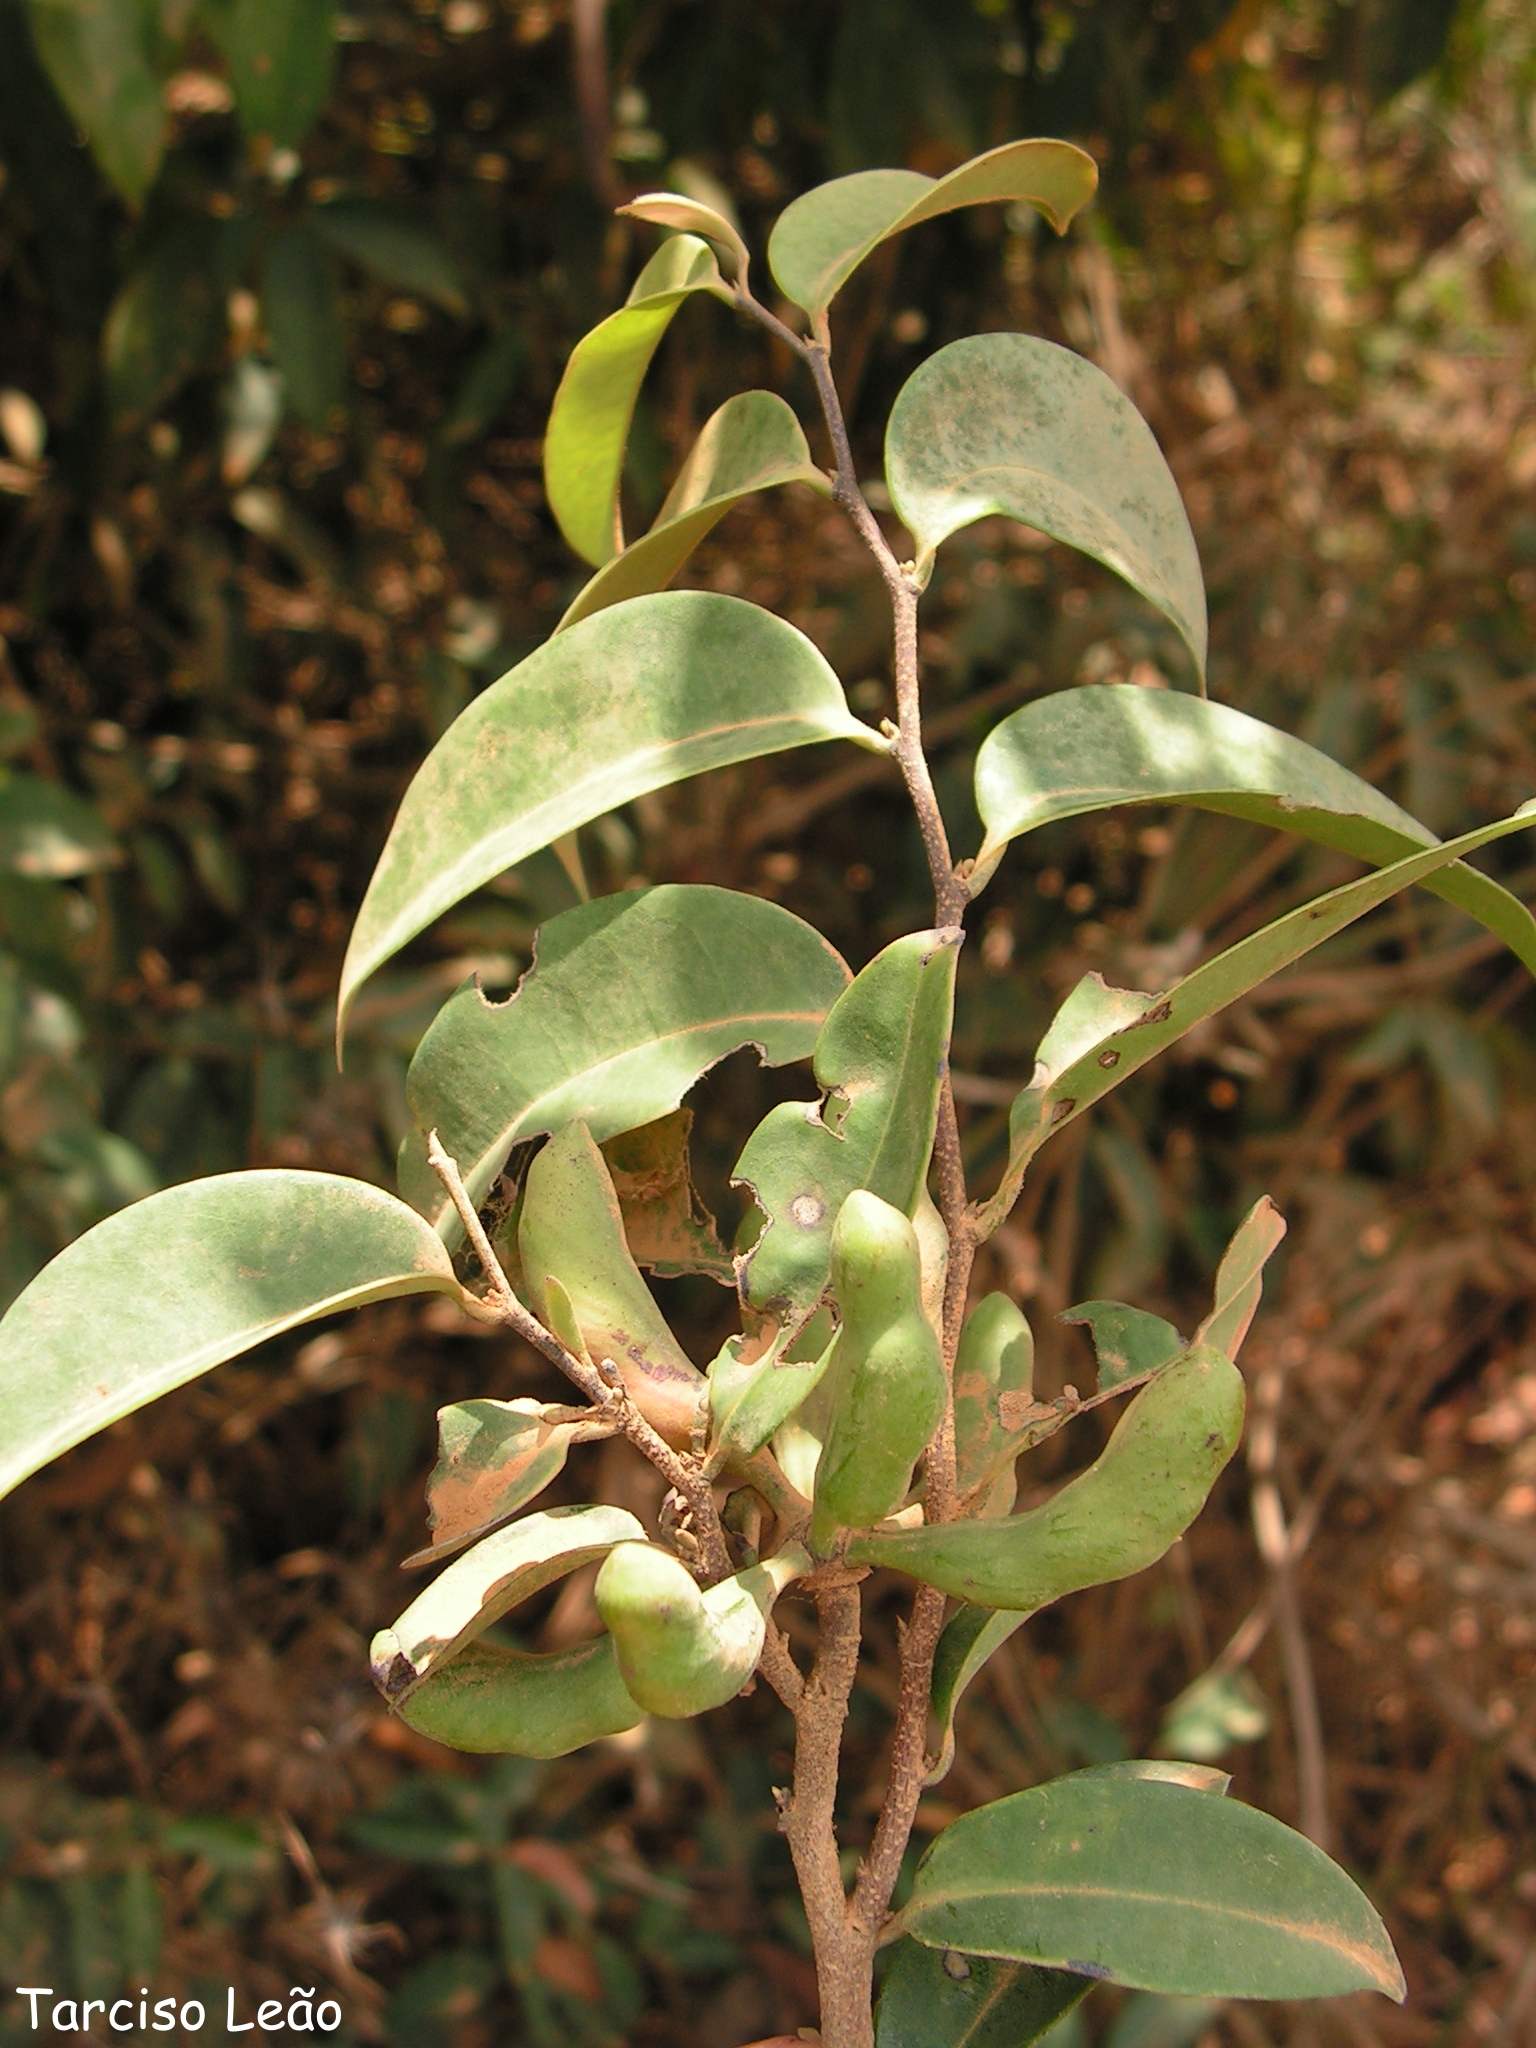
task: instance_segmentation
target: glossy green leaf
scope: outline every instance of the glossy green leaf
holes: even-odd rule
[[[809,925],[767,900],[704,885],[665,885],[600,898],[549,919],[537,934],[534,963],[510,1000],[492,1003],[474,984],[461,989],[440,1012],[412,1059],[406,1088],[415,1129],[401,1150],[400,1191],[449,1235],[456,1220],[425,1155],[425,1136],[435,1127],[476,1202],[483,1199],[514,1144],[580,1119],[599,1142],[667,1115],[711,1065],[748,1043],[772,1066],[809,1055],[828,1010],[850,979],[841,958]]]
[[[368,1301],[426,1291],[461,1295],[440,1239],[411,1209],[377,1188],[323,1173],[273,1169],[220,1176],[167,1189],[107,1218],[59,1254],[21,1294],[0,1323],[0,1496],[63,1451],[154,1398],[295,1325]]]
[[[1060,1314],[1058,1321],[1089,1327],[1098,1364],[1098,1388],[1101,1393],[1132,1379],[1137,1379],[1171,1362],[1185,1347],[1186,1341],[1173,1325],[1147,1311],[1121,1302],[1098,1300],[1082,1303]]]
[[[114,864],[119,858],[115,844],[92,803],[62,785],[24,772],[0,770],[0,867],[33,879],[69,879]]]
[[[158,30],[158,8],[153,0],[29,0],[28,11],[36,50],[66,108],[90,143],[92,154],[110,182],[134,206],[142,202],[158,171],[165,145],[166,118],[153,59]]]
[[[706,770],[817,741],[843,737],[882,752],[886,743],[850,713],[835,674],[807,638],[762,609],[734,598],[700,592],[666,592],[610,607],[547,644],[473,700],[438,742],[408,788],[356,921],[342,974],[337,1032],[358,986],[413,936],[476,887],[577,827],[637,796]]]
[[[209,365],[225,331],[225,311],[214,267],[218,246],[218,226],[210,220],[182,219],[159,236],[117,293],[103,330],[102,347],[109,405],[119,424],[144,420],[165,405],[186,379]]]
[[[376,1633],[369,1652],[375,1686],[394,1705],[505,1614],[545,1586],[604,1556],[619,1542],[645,1542],[645,1530],[630,1512],[614,1506],[578,1505],[534,1513],[483,1539],[448,1567],[404,1611],[391,1628]]]
[[[1427,879],[1468,852],[1536,822],[1535,801],[1511,817],[1394,863],[1314,900],[1226,950],[1159,995],[1109,989],[1096,974],[1085,978],[1068,998],[1041,1047],[1032,1084],[1017,1097],[1010,1112],[1010,1157],[1002,1185],[984,1209],[983,1228],[995,1227],[1009,1212],[1028,1162],[1053,1133],[1190,1030],[1404,888]]]
[[[952,928],[909,935],[888,945],[833,1004],[815,1046],[814,1075],[825,1094],[821,1105],[788,1101],[771,1110],[748,1141],[734,1169],[734,1183],[749,1186],[767,1220],[755,1245],[744,1254],[740,1269],[743,1298],[787,1325],[801,1322],[815,1307],[827,1282],[831,1234],[842,1202],[853,1188],[866,1188],[909,1215],[924,1188],[936,1121],[940,1077],[947,1058],[961,930]]]
[[[1286,1234],[1287,1224],[1267,1196],[1260,1198],[1243,1221],[1224,1254],[1215,1279],[1213,1309],[1196,1330],[1194,1342],[1214,1345],[1235,1359],[1260,1304],[1265,1265]]]
[[[1011,1796],[962,1817],[936,1839],[922,1860],[900,1926],[926,1944],[1080,1971],[1135,1988],[1186,1995],[1268,1998],[1313,1997],[1374,1988],[1399,2001],[1406,1988],[1386,1930],[1369,1902],[1342,1870],[1306,1839],[1257,1809],[1154,1779],[1087,1771]]]
[[[384,282],[427,299],[460,317],[470,310],[461,277],[436,226],[415,210],[390,201],[362,197],[338,199],[314,208],[310,217],[317,231],[336,250]]]
[[[729,298],[710,247],[686,233],[664,243],[639,276],[625,306],[590,331],[574,348],[552,404],[543,448],[547,502],[571,548],[596,567],[606,562],[624,547],[618,496],[629,429],[637,396],[653,354],[679,306],[691,294],[704,290]]]
[[[619,213],[704,240],[728,255],[725,274],[734,281],[745,281],[749,265],[749,253],[737,227],[716,209],[684,194],[663,191],[643,194],[617,209]]]
[[[894,508],[917,542],[916,569],[924,574],[942,540],[966,525],[994,514],[1021,521],[1106,563],[1170,620],[1187,644],[1199,673],[1204,673],[1207,637],[1204,584],[1196,545],[1177,486],[1147,422],[1107,375],[1080,355],[1037,337],[1001,332],[960,339],[927,359],[899,393],[886,429],[886,474]]]
[[[929,1948],[910,1938],[897,1943],[882,1980],[875,2024],[875,2048],[1028,2048],[1087,1996],[1093,1979],[1033,1966]]]
[[[729,399],[707,422],[650,530],[604,564],[572,601],[556,630],[563,630],[608,605],[666,587],[688,556],[728,511],[752,493],[790,482],[803,482],[825,495],[830,489],[826,475],[814,465],[800,424],[788,405],[774,394],[752,390]]]
[[[989,875],[1007,842],[1048,822],[1126,804],[1183,803],[1289,831],[1381,866],[1438,843],[1424,826],[1364,781],[1305,743],[1230,707],[1182,693],[1100,684],[1040,698],[1001,722],[982,745],[976,761],[977,804],[987,830],[976,872]],[[1536,973],[1536,919],[1513,895],[1476,870],[1459,864],[1428,875],[1423,885],[1480,921]]]
[[[963,207],[991,202],[1023,202],[1037,208],[1060,234],[1095,191],[1098,173],[1091,157],[1071,144],[1044,139],[1011,142],[971,160],[938,181],[908,169],[861,171],[812,189],[791,203],[775,224],[768,246],[768,264],[782,292],[817,320],[848,277],[881,242],[911,226]]]
[[[229,63],[231,83],[240,120],[248,136],[264,138],[277,147],[298,149],[328,96],[335,60],[336,0],[232,0],[228,10],[212,17]]]
[[[262,314],[290,407],[300,420],[315,431],[325,431],[345,397],[345,343],[336,266],[328,248],[306,220],[275,234],[268,250],[261,290]]]
[[[1072,1592],[1125,1578],[1156,1563],[1199,1512],[1240,1438],[1244,1405],[1243,1379],[1229,1359],[1211,1347],[1194,1347],[1146,1384],[1128,1405],[1100,1457],[1046,1501],[1020,1515],[933,1524],[919,1529],[857,1534],[846,1548],[849,1563],[892,1567],[977,1606],[1029,1613]]]
[[[479,1398],[439,1409],[439,1458],[426,1486],[433,1543],[402,1562],[404,1569],[413,1569],[441,1562],[506,1523],[560,1474],[572,1443],[611,1432],[611,1425],[568,1417],[580,1411],[564,1410],[525,1397],[509,1401]]]

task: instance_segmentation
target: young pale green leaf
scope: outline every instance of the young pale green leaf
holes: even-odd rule
[[[1382,866],[1438,842],[1425,827],[1367,783],[1309,745],[1230,707],[1182,694],[1121,684],[1072,689],[1034,701],[994,727],[977,755],[976,800],[987,831],[975,872],[988,877],[1008,842],[1046,823],[1121,805],[1152,803],[1186,804],[1286,830]],[[1478,919],[1536,973],[1536,919],[1513,895],[1476,870],[1457,863],[1424,879],[1424,886]]]
[[[1023,1514],[856,1535],[846,1549],[848,1563],[895,1568],[976,1606],[1029,1613],[1072,1592],[1131,1576],[1158,1561],[1199,1512],[1239,1440],[1244,1408],[1244,1382],[1231,1361],[1211,1347],[1192,1347],[1146,1384],[1128,1405],[1100,1458],[1045,1502]]]
[[[793,1341],[794,1332],[788,1328],[777,1330],[768,1349],[744,1364],[740,1356],[748,1341],[742,1336],[729,1337],[709,1369],[709,1401],[711,1421],[711,1471],[720,1471],[732,1459],[747,1459],[764,1446],[800,1409],[825,1380],[839,1342],[836,1334],[811,1358],[788,1355],[804,1348]]]
[[[730,259],[725,274],[734,282],[745,282],[750,260],[748,251],[737,227],[715,208],[686,195],[672,192],[655,192],[641,195],[618,209],[619,213],[699,238],[725,252]]]
[[[741,1291],[750,1307],[796,1325],[813,1311],[827,1282],[832,1230],[843,1201],[854,1188],[866,1188],[909,1215],[924,1189],[936,1122],[939,1084],[948,1052],[960,928],[910,934],[886,947],[855,979],[830,1010],[815,1047],[814,1076],[826,1094],[822,1105],[788,1101],[771,1110],[748,1141],[734,1169],[734,1183],[750,1187],[767,1221],[756,1243],[740,1260]]]
[[[1171,1043],[1404,888],[1423,881],[1468,852],[1536,822],[1535,801],[1512,816],[1385,867],[1314,900],[1226,950],[1158,996],[1107,988],[1097,975],[1084,978],[1068,999],[1042,1045],[1032,1083],[1016,1098],[1010,1113],[1010,1157],[1000,1188],[983,1209],[982,1230],[995,1228],[1012,1207],[1027,1164],[1054,1130],[1081,1113]],[[1045,1049],[1059,1039],[1059,1048],[1049,1060]],[[1096,1019],[1104,1028],[1093,1037]]]
[[[210,12],[208,22],[223,44],[240,121],[249,136],[263,138],[278,148],[298,149],[327,98],[334,68],[336,0],[232,0],[228,8]]]
[[[1186,1346],[1186,1341],[1173,1325],[1147,1311],[1117,1301],[1097,1300],[1083,1303],[1059,1314],[1059,1322],[1089,1327],[1098,1364],[1098,1390],[1102,1393],[1129,1380],[1139,1379],[1171,1362]]]
[[[153,182],[164,152],[167,119],[151,57],[158,37],[158,9],[152,0],[118,0],[118,4],[93,4],[93,0],[29,0],[28,13],[36,49],[60,98],[84,134],[103,173],[131,205],[139,206]]]
[[[691,295],[704,290],[730,299],[711,250],[705,242],[685,233],[665,242],[641,273],[625,305],[588,333],[573,350],[553,402],[544,443],[544,472],[548,503],[570,547],[596,567],[606,562],[623,548],[618,494],[633,409],[649,363],[678,307]]]
[[[1011,142],[971,160],[938,181],[909,170],[868,170],[831,181],[797,198],[778,219],[769,241],[768,260],[773,276],[787,297],[819,321],[847,278],[881,242],[913,225],[963,207],[991,202],[1023,202],[1035,207],[1060,234],[1097,188],[1097,170],[1091,157],[1073,145],[1044,138]]]
[[[705,770],[810,743],[842,737],[882,752],[887,743],[850,713],[835,673],[805,636],[760,608],[732,597],[688,591],[658,593],[608,608],[547,644],[473,700],[440,739],[408,788],[359,913],[341,976],[337,1036],[358,986],[427,924],[484,882],[582,824],[638,796]]]
[[[994,514],[1018,520],[1103,561],[1167,617],[1182,636],[1202,677],[1206,659],[1207,619],[1200,560],[1178,488],[1149,426],[1111,379],[1084,357],[1034,336],[999,332],[958,340],[926,360],[899,393],[886,430],[886,475],[894,507],[917,543],[916,570],[924,574],[941,542],[958,529]]]
[[[328,248],[307,220],[302,220],[274,235],[268,250],[261,291],[263,317],[289,405],[300,420],[315,431],[325,431],[345,397],[345,343],[336,266]]]
[[[1256,1742],[1268,1732],[1272,1718],[1267,1700],[1246,1666],[1228,1670],[1217,1663],[1199,1676],[1167,1708],[1156,1746],[1171,1756],[1209,1763],[1226,1754],[1235,1744]]]
[[[92,803],[60,784],[25,772],[0,770],[0,867],[33,879],[69,879],[115,864],[120,857],[114,841]]]
[[[650,530],[604,564],[574,599],[555,630],[560,631],[610,604],[666,587],[692,551],[728,511],[754,492],[791,482],[803,482],[825,495],[830,489],[826,475],[814,465],[800,424],[787,404],[774,394],[753,390],[730,398],[707,422]]]
[[[1261,1998],[1315,1997],[1373,1988],[1398,2001],[1406,1994],[1400,1967],[1380,1918],[1350,1878],[1308,1840],[1257,1809],[1154,1778],[1093,1770],[1042,1785],[964,1815],[936,1838],[923,1859],[898,1926],[927,1945],[1063,1968],[1136,1988],[1182,1995]]]
[[[906,1937],[896,1945],[882,1981],[875,2023],[875,2048],[1028,2048],[1075,2008],[1092,1987],[1093,1979],[1030,1965],[934,1949]]]
[[[513,1145],[580,1118],[599,1143],[667,1115],[708,1068],[743,1045],[754,1044],[771,1066],[809,1055],[829,1008],[850,981],[845,963],[813,928],[772,902],[710,886],[681,884],[610,895],[557,915],[538,931],[534,963],[509,1001],[492,1003],[472,984],[460,989],[435,1019],[412,1059],[406,1088],[415,1129],[401,1149],[400,1191],[451,1238],[457,1219],[426,1159],[426,1137],[435,1127],[476,1202],[483,1200]]]
[[[1234,1235],[1220,1263],[1215,1279],[1213,1309],[1196,1330],[1193,1342],[1213,1345],[1235,1359],[1260,1304],[1264,1267],[1286,1234],[1286,1222],[1266,1195],[1254,1205]]]
[[[946,1624],[935,1652],[930,1691],[931,1709],[940,1731],[940,1752],[926,1783],[935,1785],[946,1776],[955,1758],[955,1715],[965,1690],[998,1648],[1031,1618],[1031,1611],[995,1610],[972,1604],[962,1604]]]
[[[482,1540],[443,1571],[370,1646],[370,1662],[376,1686],[387,1700],[395,1704],[518,1604],[551,1583],[607,1555],[616,1543],[646,1540],[643,1527],[629,1511],[613,1506],[577,1505],[530,1514]]]
[[[176,1386],[298,1324],[368,1301],[425,1291],[462,1295],[441,1240],[413,1211],[382,1190],[351,1180],[315,1172],[273,1169],[224,1175],[167,1189],[107,1218],[60,1253],[15,1300],[0,1326],[0,1494],[76,1443]]]
[[[470,309],[463,282],[442,239],[430,221],[409,207],[371,197],[337,199],[314,208],[310,217],[319,234],[340,253],[387,284],[430,300],[454,315],[465,317]]]
[[[440,1457],[426,1485],[433,1543],[402,1562],[405,1570],[440,1563],[507,1522],[554,1479],[564,1467],[571,1444],[604,1432],[600,1427],[528,1398],[503,1401],[485,1398],[447,1406],[438,1411]]]

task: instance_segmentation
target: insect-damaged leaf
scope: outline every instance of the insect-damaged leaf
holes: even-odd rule
[[[683,591],[640,597],[602,611],[542,647],[470,703],[434,747],[408,789],[362,905],[343,966],[337,1030],[360,984],[427,924],[484,882],[588,821],[636,797],[712,768],[822,740],[845,738],[883,753],[887,742],[851,715],[836,675],[805,636],[757,606],[714,593]]]
[[[457,1218],[426,1158],[426,1137],[435,1128],[477,1203],[484,1199],[514,1144],[580,1119],[600,1144],[667,1115],[708,1068],[743,1045],[754,1044],[772,1066],[809,1055],[828,1010],[851,978],[839,955],[811,926],[770,901],[710,886],[678,884],[610,895],[561,913],[538,928],[533,964],[509,1001],[493,1002],[471,983],[452,996],[423,1038],[409,1067],[407,1092],[414,1128],[400,1150],[400,1191],[450,1239],[457,1240]]]
[[[61,1452],[176,1386],[298,1324],[369,1301],[424,1291],[462,1294],[440,1239],[413,1211],[382,1190],[348,1179],[304,1170],[270,1169],[197,1180],[154,1194],[107,1218],[59,1254],[18,1297],[0,1323],[0,1496]]]
[[[789,1101],[772,1109],[749,1140],[735,1168],[734,1181],[749,1186],[768,1221],[740,1264],[743,1300],[787,1325],[800,1322],[813,1311],[826,1284],[832,1230],[844,1198],[855,1188],[866,1188],[910,1215],[924,1188],[936,1122],[939,1086],[948,1050],[960,929],[947,928],[905,936],[889,945],[862,971],[831,1008],[814,1049],[814,1077],[827,1094],[821,1105]]]
[[[612,1427],[530,1399],[476,1399],[439,1409],[439,1457],[426,1486],[434,1542],[402,1562],[405,1570],[441,1562],[504,1523],[545,1488],[563,1469],[571,1443],[610,1432]]]
[[[894,508],[917,542],[916,570],[924,574],[943,539],[982,518],[997,514],[1023,522],[1102,561],[1169,618],[1188,646],[1198,672],[1204,672],[1207,636],[1205,593],[1198,552],[1177,486],[1149,426],[1111,379],[1085,358],[1035,336],[996,332],[954,342],[923,363],[900,393],[889,417],[885,470]]]
[[[714,1220],[692,1184],[688,1141],[693,1119],[692,1110],[678,1111],[607,1141],[602,1146],[622,1216],[626,1240],[635,1263],[662,1279],[702,1273],[728,1286],[734,1282],[734,1263],[719,1239]]]

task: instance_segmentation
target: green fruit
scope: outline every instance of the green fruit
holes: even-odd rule
[[[548,1759],[562,1756],[590,1742],[633,1728],[644,1716],[622,1681],[612,1639],[603,1635],[559,1652],[536,1654],[474,1641],[407,1696],[396,1709],[406,1725],[435,1741],[461,1751]]]
[[[921,1256],[916,1232],[905,1214],[862,1188],[846,1197],[831,1236],[831,1282],[843,1323],[833,1371],[829,1426],[816,1473],[811,1543],[824,1553],[838,1528],[867,1528],[899,1508],[909,1489],[914,1467],[938,1428],[944,1409],[945,1379],[939,1340],[923,1309]]]
[[[620,1543],[608,1554],[595,1582],[595,1599],[616,1648],[618,1667],[628,1692],[649,1712],[667,1718],[686,1718],[724,1703],[741,1691],[757,1667],[765,1636],[767,1614],[783,1588],[810,1569],[810,1559],[797,1545],[704,1591],[677,1557],[656,1545]]]
[[[568,1343],[578,1334],[587,1357],[599,1367],[611,1360],[639,1411],[673,1448],[687,1448],[706,1382],[678,1345],[628,1250],[620,1209],[607,1164],[584,1123],[567,1124],[538,1154],[528,1172],[518,1238],[520,1259],[532,1303],[542,1320]]]
[[[954,1406],[957,1491],[962,1498],[995,1479],[1021,1447],[1020,1433],[1006,1423],[1000,1403],[1005,1394],[1022,1408],[1031,1398],[1034,1345],[1030,1327],[1018,1308],[1007,1295],[993,1292],[976,1305],[965,1322],[957,1351],[954,1375]]]
[[[915,1531],[858,1537],[847,1549],[849,1563],[895,1567],[954,1596],[988,1608],[1031,1611],[1070,1592],[1123,1578],[1155,1564],[1195,1517],[1240,1439],[1245,1400],[1242,1376],[1222,1351],[1200,1345],[1182,1354],[1132,1400],[1097,1462],[1038,1508],[1003,1520],[957,1522]]]

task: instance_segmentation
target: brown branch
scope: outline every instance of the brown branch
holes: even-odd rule
[[[924,1585],[917,1590],[910,1621],[901,1640],[901,1670],[896,1725],[886,1791],[870,1852],[858,1878],[851,1911],[853,1922],[869,1939],[877,1939],[888,1909],[929,1769],[926,1741],[933,1659],[944,1621],[945,1596],[936,1589]]]
[[[488,1295],[480,1306],[513,1331],[571,1380],[649,1461],[688,1504],[709,1583],[731,1576],[733,1570],[711,1488],[698,1462],[673,1450],[639,1411],[617,1378],[611,1383],[595,1367],[576,1357],[538,1322],[513,1291],[453,1159],[445,1152],[434,1128],[428,1139],[428,1161],[448,1194],[486,1278]]]

